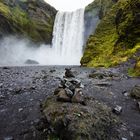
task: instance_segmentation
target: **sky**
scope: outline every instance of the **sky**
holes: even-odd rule
[[[83,8],[87,5],[93,1],[95,0],[45,0],[45,1],[57,9],[57,10],[62,11],[73,11],[77,9]]]

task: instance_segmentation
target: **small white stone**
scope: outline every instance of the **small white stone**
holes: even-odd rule
[[[23,108],[21,108],[17,110],[20,112],[23,111]]]
[[[122,140],[128,140],[128,139],[123,137]]]
[[[135,136],[133,135],[135,134],[131,131],[129,132],[131,137]]]

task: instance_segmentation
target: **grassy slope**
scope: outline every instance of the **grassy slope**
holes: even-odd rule
[[[128,58],[132,57],[135,53],[140,47],[140,24],[138,15],[140,12],[140,0],[119,0],[116,4],[112,6],[112,7],[109,11],[104,17],[99,24],[94,35],[91,35],[88,40],[84,55],[81,61],[81,64],[85,66],[92,67],[108,67],[116,65],[120,63],[128,60]],[[139,57],[136,57],[137,61],[139,61]]]
[[[0,20],[4,20],[6,24],[10,26],[11,35],[12,34],[17,34],[21,35],[25,37],[27,37],[36,42],[46,42],[46,43],[50,42],[50,41],[52,37],[52,33],[53,27],[54,17],[52,17],[46,13],[42,13],[43,14],[47,14],[43,16],[46,16],[47,21],[43,21],[43,19],[41,19],[41,16],[37,18],[33,18],[29,16],[29,13],[21,9],[19,5],[11,7],[5,4],[1,1],[0,2],[0,14],[3,18]],[[34,3],[32,3],[29,5],[30,11],[31,9],[32,8],[37,8],[35,7],[34,7]],[[43,12],[43,10],[41,11]],[[1,26],[0,28],[2,28]]]

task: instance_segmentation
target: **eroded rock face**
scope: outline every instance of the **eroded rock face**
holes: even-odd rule
[[[87,100],[87,104],[86,106],[76,103],[61,102],[57,100],[56,96],[52,96],[47,99],[42,105],[43,114],[44,114],[47,123],[46,128],[49,132],[48,137],[54,137],[54,136],[62,140],[113,140],[117,140],[117,137],[118,133],[116,129],[117,124],[118,120],[117,119],[112,113],[110,108],[103,104],[93,99],[89,98]]]
[[[57,11],[52,7],[48,4],[46,3],[42,0],[25,0],[27,1],[19,0],[11,0],[13,1],[5,0],[0,0],[0,36],[11,35],[16,35],[26,37],[30,39],[35,42],[51,43],[52,37],[53,28],[55,17]]]
[[[84,53],[84,54],[81,60],[81,65],[91,67],[110,67],[115,66],[123,62],[125,62],[135,54],[140,46],[139,44],[140,40],[139,35],[140,37],[140,23],[139,19],[140,15],[139,13],[140,5],[140,1],[138,0],[123,0],[125,1],[119,0],[120,1],[114,0],[107,0],[109,1],[103,0],[95,0],[92,4],[87,7],[90,11],[91,11],[101,3],[104,3],[104,6],[101,6],[100,13],[101,20],[96,29],[88,39]],[[138,70],[136,70],[137,75],[140,75],[139,74]],[[139,60],[139,56],[135,59],[137,60],[138,57]]]

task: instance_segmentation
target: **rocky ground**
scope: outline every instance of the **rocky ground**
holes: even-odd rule
[[[32,66],[28,67],[1,67],[0,70],[0,140],[31,140],[29,139],[37,140],[41,140],[46,139],[42,132],[37,129],[42,116],[40,109],[40,105],[45,99],[53,94],[54,90],[59,86],[60,80],[64,75],[66,67],[62,66]],[[132,78],[128,76],[119,68],[109,69],[108,70],[104,69],[99,70],[86,68],[76,67],[71,67],[74,75],[85,85],[83,92],[86,96],[94,97],[96,101],[102,102],[107,105],[113,109],[118,105],[122,107],[122,112],[118,115],[114,114],[119,117],[122,123],[119,131],[120,133],[120,138],[123,140],[140,140],[140,109],[137,104],[139,101],[139,99],[135,99],[130,96],[131,91],[134,86],[140,84],[140,78]]]

